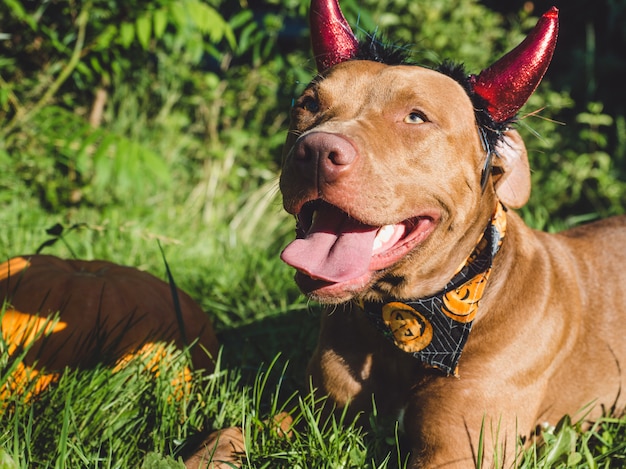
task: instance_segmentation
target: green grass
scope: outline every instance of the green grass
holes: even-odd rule
[[[103,257],[149,270],[165,279],[165,270],[159,249],[160,241],[177,284],[189,292],[213,316],[223,348],[218,369],[210,376],[195,375],[191,386],[180,400],[173,399],[172,377],[188,363],[185,355],[174,351],[162,362],[159,377],[146,371],[140,359],[116,373],[105,367],[88,370],[68,370],[59,382],[30,402],[16,396],[2,403],[0,422],[0,467],[5,468],[169,468],[182,467],[180,459],[202,436],[214,429],[242,424],[248,436],[248,468],[388,468],[405,467],[407,454],[396,428],[378,428],[368,433],[341,418],[324,421],[305,382],[304,367],[316,341],[319,307],[307,303],[296,290],[289,270],[276,258],[281,245],[291,233],[277,223],[285,221],[275,201],[258,205],[258,210],[271,221],[254,225],[256,236],[240,235],[244,227],[214,229],[194,217],[181,217],[185,206],[132,219],[120,209],[103,213],[80,209],[65,220],[47,212],[25,209],[30,199],[15,200],[15,212],[1,212],[3,256],[32,252],[48,239],[58,239],[43,251],[63,256]],[[626,421],[606,418],[584,432],[581,425],[566,421],[544,434],[544,442],[527,450],[519,467],[622,467],[626,462]],[[290,439],[279,436],[266,421],[281,411],[289,411],[300,424]],[[69,227],[80,219],[84,225],[64,232],[60,238],[46,233],[46,228],[63,221]],[[262,218],[256,212],[247,219]],[[16,222],[11,213],[21,213]]]

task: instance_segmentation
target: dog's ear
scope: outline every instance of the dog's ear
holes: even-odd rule
[[[496,147],[496,156],[493,161],[493,167],[492,172],[496,193],[501,202],[506,206],[512,208],[521,208],[528,200],[530,195],[531,185],[530,170],[528,161],[526,148],[522,138],[516,130],[507,130],[499,142]]]

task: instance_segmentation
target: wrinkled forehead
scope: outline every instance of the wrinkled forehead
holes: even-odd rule
[[[469,97],[464,89],[453,79],[437,71],[413,65],[387,65],[370,61],[351,60],[337,65],[323,73],[311,84],[322,101],[329,100],[350,99],[354,105],[365,106],[389,106],[414,109],[430,114],[435,113],[442,118],[447,115],[455,119],[461,119],[471,123],[475,122],[474,110]]]

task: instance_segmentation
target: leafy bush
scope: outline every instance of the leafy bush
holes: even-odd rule
[[[148,198],[153,194],[192,184],[187,203],[210,223],[236,215],[243,202],[241,195],[270,184],[276,174],[289,102],[313,75],[304,20],[291,17],[294,10],[304,16],[308,1],[272,2],[273,6],[262,15],[215,0],[210,6],[195,0],[126,3],[111,1],[33,4],[15,0],[4,3],[7,33],[0,45],[6,59],[1,63],[3,81],[0,114],[5,120],[0,157],[9,163],[0,186],[14,187],[18,179],[38,196],[43,206],[54,211],[85,203],[101,207]],[[620,212],[624,202],[624,170],[597,152],[614,153],[623,167],[624,118],[607,116],[609,122],[584,122],[588,109],[571,101],[566,92],[550,91],[550,71],[546,81],[527,107],[529,114],[541,109],[539,117],[522,120],[536,183],[545,197],[534,196],[524,213],[527,219],[544,227],[549,213],[560,227],[580,219],[563,220],[572,214],[589,217]],[[417,61],[429,67],[448,57],[465,63],[475,73],[520,41],[535,20],[526,10],[505,26],[503,17],[470,0],[395,1],[392,8],[377,1],[343,1],[345,13],[360,35],[370,31],[411,48]],[[618,134],[618,143],[598,140],[598,135]],[[549,121],[569,118],[567,128]],[[566,181],[574,181],[566,191],[562,190]]]

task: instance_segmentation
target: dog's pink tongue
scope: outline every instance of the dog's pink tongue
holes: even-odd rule
[[[303,272],[313,278],[330,282],[341,282],[360,277],[368,272],[372,254],[374,241],[379,227],[367,226],[352,219],[336,208],[328,206],[318,211],[312,225],[305,238],[297,239],[288,245],[281,254],[282,260],[289,265]]]

